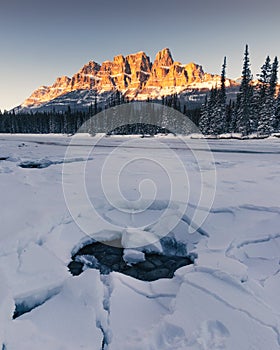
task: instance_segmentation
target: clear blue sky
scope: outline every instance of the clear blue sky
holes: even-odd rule
[[[202,65],[205,71],[212,73],[220,73],[223,56],[228,56],[228,76],[234,78],[241,75],[244,46],[248,42],[253,73],[257,73],[268,53],[271,57],[280,56],[280,19],[280,0],[201,0],[197,1],[181,0],[144,0],[140,1],[126,0],[113,1],[103,0],[48,0],[44,1],[24,0],[2,0],[0,11],[0,38],[1,48],[0,81],[0,110],[9,109],[21,103],[39,86],[52,84],[56,77],[63,75],[71,76],[92,58],[99,63],[121,53],[125,55],[142,50],[146,52],[153,60],[156,52],[165,47],[170,47],[175,60],[185,63],[193,61]]]

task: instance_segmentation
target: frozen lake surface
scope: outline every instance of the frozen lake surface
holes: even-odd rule
[[[279,301],[280,279],[280,139],[252,140],[208,140],[208,148],[199,140],[190,140],[167,136],[151,138],[127,137],[94,137],[79,135],[73,137],[50,135],[0,135],[0,201],[1,205],[0,254],[0,348],[8,350],[73,350],[79,349],[134,350],[212,350],[216,349],[237,350],[280,349],[280,305]],[[102,275],[90,256],[85,257],[84,271],[78,276],[73,276],[67,267],[78,250],[95,241],[122,247],[123,260],[130,266],[144,263],[148,253],[192,257],[194,263],[178,268],[173,277],[145,281],[114,271]]]

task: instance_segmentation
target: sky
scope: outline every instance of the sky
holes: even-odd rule
[[[0,17],[0,110],[10,109],[20,104],[37,88],[42,85],[51,85],[58,76],[66,75],[71,76],[90,60],[100,63],[105,60],[111,60],[116,54],[127,54],[143,51],[153,60],[157,52],[166,47],[170,48],[174,59],[183,63],[194,62],[202,65],[205,72],[220,74],[223,57],[227,55],[227,77],[236,78],[241,75],[244,47],[248,43],[253,75],[257,74],[267,55],[280,57],[280,42],[279,38],[280,28],[280,0],[274,0],[171,0],[144,0],[140,1],[126,0],[47,0],[43,1],[25,0],[1,0]]]

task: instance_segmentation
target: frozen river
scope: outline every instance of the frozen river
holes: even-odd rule
[[[237,350],[280,349],[280,305],[279,301],[280,279],[280,140],[212,140],[206,141],[167,136],[150,138],[129,137],[24,135],[0,135],[0,331],[0,348],[8,350],[73,350],[77,349],[136,350],[212,350],[216,349]],[[102,275],[90,256],[83,257],[83,272],[78,276],[72,276],[67,266],[79,249],[95,241],[121,247],[124,261],[131,267],[145,262],[149,254],[191,257],[193,263],[177,269],[173,278],[159,278],[153,281],[144,281],[115,271]]]

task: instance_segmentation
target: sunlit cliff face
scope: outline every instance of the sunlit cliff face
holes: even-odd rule
[[[78,90],[95,90],[99,92],[115,90],[119,90],[128,95],[141,99],[141,94],[150,94],[154,96],[167,94],[175,88],[177,92],[188,87],[199,88],[211,88],[220,82],[220,76],[205,73],[200,65],[192,62],[186,65],[174,61],[171,54],[170,49],[166,48],[157,53],[154,63],[151,62],[149,57],[142,51],[125,57],[121,55],[115,56],[113,61],[105,61],[100,65],[93,61],[89,62],[70,78],[65,76],[59,77],[52,86],[43,86],[33,92],[31,96],[25,100],[23,106],[27,107],[32,106],[39,106],[41,103],[49,101],[68,92]],[[234,81],[226,80],[226,86],[234,84]]]

